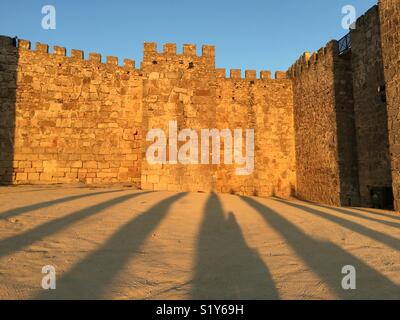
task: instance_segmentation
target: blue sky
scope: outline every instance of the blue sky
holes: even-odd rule
[[[352,5],[357,9],[357,16],[362,15],[368,8],[376,4],[376,0],[232,0],[140,0],[109,0],[80,0],[46,0],[1,0],[0,9],[0,35],[17,36],[23,39],[67,47],[67,55],[72,48],[85,50],[85,57],[90,52],[102,53],[104,62],[106,55],[114,55],[120,58],[134,58],[138,67],[142,57],[143,41],[157,42],[161,51],[163,43],[170,42],[177,43],[179,53],[183,43],[195,43],[200,54],[202,44],[216,45],[217,67],[264,70],[286,70],[305,50],[314,51],[324,45],[331,39],[337,39],[347,33],[341,26],[343,5]],[[56,7],[57,30],[43,30],[41,26],[42,15],[41,10],[44,5],[52,5]]]

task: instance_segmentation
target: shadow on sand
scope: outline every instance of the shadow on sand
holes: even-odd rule
[[[34,299],[101,299],[109,296],[106,291],[108,287],[123,268],[138,252],[140,247],[155,228],[163,221],[172,205],[186,194],[180,193],[163,200],[130,221],[123,226],[108,239],[105,243],[74,266],[57,281],[57,290],[45,291],[38,294]]]
[[[339,298],[346,299],[400,299],[400,287],[356,257],[352,255],[333,243],[316,240],[310,237],[290,222],[284,218],[277,212],[249,197],[241,197],[245,202],[259,212],[268,225],[272,226],[286,241],[287,243],[296,253],[329,287]],[[347,290],[342,289],[341,283],[344,276],[341,272],[343,267],[350,264],[356,268],[357,276],[357,290]],[[298,208],[302,206],[293,205],[294,207]]]
[[[125,190],[121,189],[121,190],[106,191],[82,194],[70,196],[49,201],[43,202],[38,203],[26,206],[13,209],[0,213],[0,220],[8,219],[28,212],[41,209],[59,204],[67,202],[85,198],[93,196],[106,194],[125,191]]]
[[[375,211],[363,208],[357,208],[359,207],[353,209],[363,212],[364,212],[378,216],[378,217],[381,216],[387,217],[396,220],[400,220],[400,215],[392,215],[385,213],[381,211]]]
[[[315,209],[292,202],[287,201],[282,199],[274,198],[275,201],[311,214],[327,220],[331,222],[335,223],[343,227],[370,238],[382,243],[396,250],[400,250],[400,240],[390,236],[371,229],[363,226],[352,221],[330,214],[326,212]],[[342,209],[336,208],[334,209],[339,213],[343,213]]]
[[[204,212],[204,216],[199,235],[197,246],[197,258],[195,266],[195,274],[192,285],[191,299],[278,299],[279,296],[267,266],[263,262],[257,253],[247,245],[235,217],[233,213],[229,213],[227,217],[225,217],[221,203],[217,195],[212,193],[208,199]]]
[[[123,195],[81,210],[65,216],[52,220],[32,229],[0,241],[0,258],[16,252],[34,243],[63,230],[78,222],[94,215],[104,210],[141,195],[145,194],[147,192],[139,192],[139,193]]]
[[[360,209],[350,210],[349,210],[342,208],[336,207],[332,207],[324,205],[311,204],[309,204],[314,206],[331,210],[344,215],[357,217],[362,219],[371,221],[379,223],[388,226],[396,228],[400,228],[400,223],[393,221],[389,221],[367,216],[355,211]]]

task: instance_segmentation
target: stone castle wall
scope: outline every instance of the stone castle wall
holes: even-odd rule
[[[185,45],[182,54],[176,54],[176,44],[165,44],[162,52],[158,52],[156,43],[145,43],[144,56],[142,66],[142,70],[145,76],[144,85],[144,113],[143,122],[144,135],[152,129],[161,128],[169,136],[169,121],[177,121],[177,131],[188,128],[195,129],[198,133],[201,128],[215,128],[215,95],[214,54],[214,47],[203,46],[203,53],[200,57],[196,55],[196,49],[194,45]],[[151,165],[146,161],[145,152],[154,141],[143,141],[143,153],[142,188],[153,190],[192,191],[209,191],[213,189],[212,181],[215,168],[209,165],[193,164],[182,164],[177,161],[173,164]],[[186,141],[180,141],[174,149],[179,149]],[[172,160],[172,153],[167,152],[167,161]],[[171,146],[171,141],[167,140],[167,149]]]
[[[81,182],[91,184],[123,182],[136,184],[144,189],[183,191],[214,191],[253,195],[273,195],[288,196],[294,192],[295,184],[293,105],[292,82],[281,72],[276,75],[277,79],[272,79],[269,72],[262,72],[262,78],[258,80],[254,71],[246,71],[246,77],[241,79],[240,70],[233,70],[231,76],[227,78],[224,70],[215,68],[215,52],[213,46],[203,46],[202,55],[198,56],[194,45],[185,45],[182,54],[176,54],[176,44],[166,44],[162,53],[158,52],[155,43],[146,43],[141,70],[135,69],[133,60],[125,60],[122,68],[115,57],[107,57],[106,63],[102,63],[100,54],[90,54],[88,60],[83,59],[83,52],[74,49],[68,57],[65,48],[57,47],[50,53],[47,45],[39,44],[32,50],[28,41],[20,40],[17,48],[12,45],[10,38],[3,38],[1,60],[7,65],[13,60],[14,67],[1,70],[8,89],[2,94],[8,99],[2,99],[3,119],[1,141],[7,151],[2,159],[3,183],[39,183],[44,184]],[[188,128],[193,129],[200,135],[202,129],[231,130],[232,136],[234,129],[243,128],[243,155],[246,155],[246,129],[255,129],[255,144],[254,171],[249,175],[239,176],[235,174],[235,169],[244,165],[224,164],[224,139],[221,143],[221,164],[149,164],[146,158],[146,150],[155,141],[146,141],[145,136],[152,128],[159,128],[168,133],[169,121],[177,121],[177,130]],[[186,141],[181,141],[177,145],[178,150]],[[15,85],[9,82],[15,78]]]
[[[339,47],[337,42],[333,42],[334,79],[335,97],[335,104],[337,135],[338,163],[340,182],[340,204],[344,206],[353,206],[360,205],[359,192],[357,152],[357,148],[354,107],[353,84],[353,72],[351,62],[351,53],[343,54],[339,54]]]
[[[392,183],[390,168],[390,160],[387,125],[387,111],[386,96],[384,90],[385,83],[381,44],[380,23],[378,6],[374,6],[370,10],[357,20],[356,29],[352,30],[350,34],[352,42],[351,56],[353,73],[354,95],[354,104],[357,144],[359,178],[361,205],[368,206],[372,205],[370,192],[372,187],[391,187]]]
[[[394,203],[396,210],[400,210],[400,141],[399,137],[400,127],[399,109],[400,103],[400,20],[400,2],[396,0],[381,0],[379,4],[381,32],[383,58],[387,100],[388,128],[391,162],[391,171],[393,183]]]
[[[15,105],[16,103],[17,80],[18,56],[18,50],[14,45],[12,39],[7,37],[0,37],[0,183],[13,183],[15,176],[13,165],[14,145],[14,138],[16,115]]]
[[[352,81],[349,75],[349,61],[338,55],[338,45],[337,41],[331,41],[327,46],[312,54],[306,52],[288,71],[289,77],[293,79],[296,153],[297,195],[302,199],[335,205],[356,204],[358,200],[356,159],[354,155],[355,139],[349,140],[350,134],[355,131],[352,116]]]
[[[335,40],[312,55],[306,52],[288,71],[288,75],[293,79],[296,152],[297,195],[306,200],[339,205],[351,205],[372,206],[371,189],[383,187],[389,190],[393,185],[396,209],[400,208],[399,171],[396,162],[399,154],[396,150],[399,80],[399,56],[398,51],[399,37],[399,2],[382,0],[379,5],[373,7],[356,21],[356,29],[350,31],[351,50],[341,53],[338,48],[338,44]]]
[[[3,180],[9,180],[15,183],[106,183],[119,182],[140,183],[140,174],[142,97],[142,82],[137,70],[133,67],[133,61],[126,60],[124,67],[117,66],[117,58],[107,56],[107,63],[101,63],[101,56],[97,54],[89,54],[89,60],[84,60],[82,51],[72,49],[71,56],[67,58],[65,48],[57,47],[49,54],[48,45],[36,43],[36,50],[31,50],[29,41],[20,40],[17,49],[9,45],[2,49],[12,53],[1,57],[3,65],[18,60],[15,75],[16,79],[14,92],[8,92],[6,99],[2,98],[2,106],[8,108],[8,114],[13,116],[15,125],[12,144],[12,173],[8,178],[3,175]]]
[[[295,178],[293,120],[292,106],[293,102],[291,81],[287,79],[271,79],[270,72],[261,72],[261,79],[257,79],[255,71],[247,70],[245,78],[242,79],[240,70],[232,70],[227,79],[225,69],[215,69],[215,57],[214,48],[210,46],[203,46],[202,55],[197,57],[195,45],[185,45],[182,54],[177,54],[175,44],[164,45],[163,52],[158,52],[154,43],[147,43],[145,49],[142,70],[146,78],[144,82],[144,132],[160,127],[167,133],[169,120],[177,120],[178,130],[190,128],[196,131],[200,139],[201,129],[216,129],[221,132],[225,129],[233,130],[241,128],[243,132],[243,155],[246,155],[245,145],[246,129],[254,129],[255,143],[254,171],[251,175],[240,176],[234,171],[244,165],[224,164],[224,139],[222,139],[220,152],[221,164],[212,164],[211,155],[208,159],[210,164],[175,164],[149,165],[143,156],[152,141],[144,141],[143,154],[142,187],[155,190],[192,191],[214,191],[253,195],[274,195],[289,196],[295,188]],[[197,151],[201,160],[200,140]],[[187,141],[178,142],[178,149]],[[209,145],[210,152],[212,143],[210,138]],[[282,73],[278,73],[278,78],[282,77]]]
[[[313,55],[313,59],[310,62],[310,54],[306,53],[289,69],[288,74],[293,80],[295,129],[296,153],[297,196],[301,198],[323,203],[336,204],[340,202],[340,193],[336,143],[336,116],[334,112],[333,65],[333,56],[327,52],[327,48],[323,48]]]
[[[99,184],[119,182],[134,184],[150,190],[217,192],[265,196],[283,196],[296,195],[305,200],[334,205],[353,205],[372,206],[370,188],[393,186],[396,210],[400,208],[400,160],[398,107],[399,103],[399,27],[400,3],[396,0],[381,0],[378,6],[373,7],[357,21],[356,30],[351,31],[352,49],[339,53],[338,41],[332,41],[313,54],[305,53],[286,73],[278,72],[273,80],[269,71],[262,71],[259,78],[254,70],[246,70],[243,78],[240,70],[231,70],[227,77],[226,70],[215,68],[215,50],[213,46],[203,46],[201,55],[197,55],[195,45],[185,45],[179,55],[175,44],[165,44],[161,53],[155,43],[145,43],[143,60],[140,69],[135,69],[133,60],[124,60],[124,66],[119,66],[117,59],[109,56],[103,64],[100,55],[91,53],[86,61],[81,51],[73,49],[68,57],[64,48],[56,46],[50,54],[47,45],[39,44],[32,50],[28,41],[20,40],[17,45],[9,37],[0,37],[0,183],[92,183]],[[166,133],[167,161],[186,143],[189,137],[181,136],[175,147],[168,134],[170,121],[176,121],[178,130],[193,129],[198,145],[193,147],[201,161],[201,129],[231,130],[242,129],[244,139],[242,149],[245,156],[246,129],[255,129],[254,171],[250,175],[240,176],[234,171],[244,165],[234,164],[167,163],[152,165],[146,160],[146,150],[155,142],[145,139],[150,130],[158,127]],[[230,138],[223,137],[219,155],[224,160],[224,145]]]
[[[220,165],[217,172],[217,190],[221,192],[230,192],[242,194],[250,194],[262,196],[269,196],[273,195],[287,197],[294,194],[296,185],[293,106],[293,94],[291,81],[279,73],[272,80],[269,72],[261,72],[260,79],[256,79],[256,73],[248,70],[244,79],[238,78],[239,70],[232,70],[229,78],[218,78],[217,103],[217,128],[222,129],[227,128],[254,128],[255,135],[254,170],[253,174],[248,176],[237,176],[234,171],[238,166],[233,166]],[[222,74],[226,73],[222,69]]]

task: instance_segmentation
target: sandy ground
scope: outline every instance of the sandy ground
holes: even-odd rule
[[[196,193],[147,192],[125,188],[94,188],[71,186],[0,187],[0,299],[277,299],[400,299],[400,214],[369,209],[330,208],[297,201]],[[41,289],[42,269],[46,264],[56,267],[57,289],[49,291]],[[342,268],[347,264],[356,268],[357,289],[348,291],[341,288]]]

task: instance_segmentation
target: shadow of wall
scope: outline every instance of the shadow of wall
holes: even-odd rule
[[[350,33],[352,43],[351,54],[351,65],[353,78],[354,108],[357,141],[358,169],[360,192],[360,205],[369,207],[378,205],[373,200],[373,194],[381,189],[390,194],[387,203],[380,204],[381,208],[391,209],[393,204],[391,188],[392,184],[390,156],[388,136],[387,109],[381,36],[379,11],[378,6],[374,6],[357,20],[356,27]]]
[[[400,160],[399,162],[400,145],[398,132],[400,127],[399,116],[400,94],[400,72],[399,53],[400,31],[399,21],[400,3],[398,0],[380,0],[379,5],[380,26],[383,58],[385,81],[385,88],[387,100],[387,118],[389,131],[388,132],[390,149],[391,165],[391,171],[394,199],[394,206],[396,210],[400,210]]]
[[[338,168],[340,191],[340,202],[342,206],[354,206],[360,204],[358,176],[357,151],[357,146],[354,109],[353,86],[353,73],[351,63],[352,53],[349,52],[343,55],[339,55],[339,47],[337,41],[333,48],[333,70],[334,84],[335,106],[336,119]]]
[[[18,61],[18,51],[15,39],[8,37],[0,36],[0,185],[12,184],[14,180],[13,161],[14,140],[15,130],[16,108],[16,89]]]

